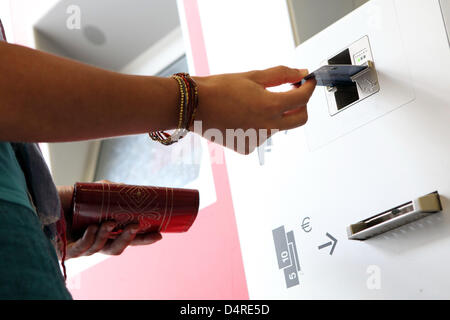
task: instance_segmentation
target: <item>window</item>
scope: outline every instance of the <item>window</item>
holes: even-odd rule
[[[295,42],[297,46],[301,44],[309,39],[346,15],[370,0],[287,0],[290,12],[292,26],[294,32]]]
[[[183,187],[197,179],[199,175],[202,156],[202,147],[200,142],[193,144],[193,139],[201,139],[198,135],[191,134],[177,143],[169,147],[163,145],[159,143],[152,141],[147,134],[143,134],[103,140],[101,143],[95,176],[95,181],[105,179],[117,182],[129,184],[171,187]],[[174,73],[181,72],[188,72],[186,56],[182,56],[157,75],[160,76],[169,76]]]

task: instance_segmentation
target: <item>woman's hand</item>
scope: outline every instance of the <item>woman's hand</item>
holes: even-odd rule
[[[98,252],[110,255],[119,255],[129,246],[146,245],[154,243],[162,239],[162,236],[158,233],[154,233],[139,235],[136,234],[139,228],[139,225],[129,225],[124,230],[115,240],[109,239],[110,232],[115,228],[115,222],[103,222],[100,226],[92,225],[87,228],[82,238],[68,244],[66,254],[66,259],[68,259],[83,256],[88,256]]]
[[[74,239],[71,233],[70,226],[70,220],[72,216],[70,211],[73,194],[73,186],[59,186],[58,190],[62,206],[63,207],[67,223],[68,243],[66,253],[66,259],[84,256],[88,256],[98,252],[110,255],[119,255],[129,246],[146,245],[154,243],[162,239],[161,234],[155,233],[136,235],[139,225],[129,225],[124,230],[115,240],[109,239],[110,233],[116,226],[115,221],[108,221],[101,224],[100,226],[92,225],[87,228],[82,237],[78,239]],[[96,181],[102,183],[113,183],[110,181],[106,180]]]
[[[256,147],[260,145],[276,131],[292,129],[304,125],[308,120],[307,104],[314,91],[316,84],[316,80],[310,80],[300,87],[294,87],[288,92],[272,92],[265,89],[288,83],[295,83],[300,81],[307,75],[308,71],[279,66],[270,69],[243,73],[227,74],[204,77],[193,77],[198,84],[199,102],[196,120],[201,121],[202,129],[201,134],[208,139],[244,154],[251,153]],[[214,131],[204,132],[209,129],[218,129]],[[219,131],[222,137],[217,137]],[[244,139],[246,133],[248,138]]]

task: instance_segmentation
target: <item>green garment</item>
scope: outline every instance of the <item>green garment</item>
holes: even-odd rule
[[[65,287],[64,279],[59,268],[56,252],[51,242],[44,234],[39,220],[36,214],[23,206],[0,200],[0,300],[12,299],[17,300],[41,300],[45,299],[60,300],[71,299],[71,295]]]
[[[24,174],[17,160],[11,145],[9,142],[0,142],[0,200],[8,201],[25,207],[35,212],[36,211],[31,203],[28,195],[26,182]]]
[[[7,299],[71,299],[71,295],[66,288],[59,266],[57,255],[52,243],[45,235],[40,221],[33,206],[29,200],[25,177],[18,163],[11,145],[6,142],[0,142],[0,300]]]

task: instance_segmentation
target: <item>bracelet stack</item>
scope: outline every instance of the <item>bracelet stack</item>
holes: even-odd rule
[[[170,134],[164,131],[150,132],[149,135],[152,140],[157,141],[165,145],[170,145],[185,137],[189,131],[189,128],[193,125],[198,105],[198,88],[196,82],[192,79],[188,73],[178,73],[171,76],[178,82],[180,93],[180,105],[177,128],[174,133]]]

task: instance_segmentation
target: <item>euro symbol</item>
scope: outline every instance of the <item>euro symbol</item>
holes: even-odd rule
[[[304,232],[309,233],[312,229],[309,222],[311,218],[307,217],[303,219],[301,227],[302,227],[303,231],[306,231]]]

